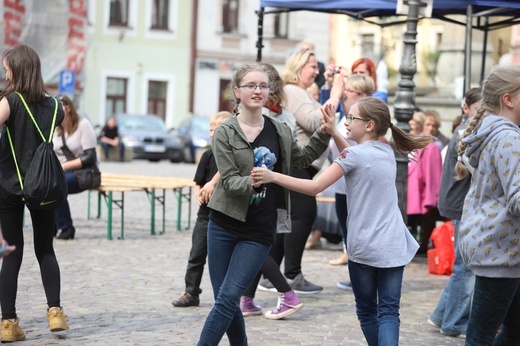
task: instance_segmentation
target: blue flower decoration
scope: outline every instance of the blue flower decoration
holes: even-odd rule
[[[254,166],[256,167],[260,167],[264,164],[269,170],[273,170],[275,164],[277,160],[275,155],[267,148],[263,146],[261,146],[254,149]]]

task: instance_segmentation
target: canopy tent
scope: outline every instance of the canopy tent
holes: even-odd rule
[[[484,42],[483,57],[485,56],[488,31],[513,25],[520,24],[520,1],[516,0],[433,0],[432,17],[453,23],[466,26],[465,69],[465,90],[469,90],[471,67],[469,61],[469,52],[471,52],[471,29],[476,29],[484,31]],[[263,15],[268,14],[305,10],[329,13],[344,14],[356,19],[365,21],[383,27],[405,23],[406,17],[401,20],[387,21],[388,17],[399,16],[396,14],[397,0],[366,0],[362,1],[356,0],[260,0],[260,6],[258,23],[257,60],[261,61],[262,47],[262,32]],[[465,23],[446,16],[450,15],[464,15],[467,19]],[[489,17],[502,17],[499,21],[489,23]],[[481,79],[484,73],[484,59],[482,59]]]

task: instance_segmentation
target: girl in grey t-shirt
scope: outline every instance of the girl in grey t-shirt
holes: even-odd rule
[[[349,256],[348,263],[351,283],[356,302],[356,311],[362,330],[369,345],[377,345],[379,340],[384,340],[390,344],[398,344],[399,334],[399,311],[402,281],[404,266],[412,260],[419,246],[407,229],[398,206],[398,200],[395,182],[396,174],[396,159],[392,148],[378,140],[390,129],[396,149],[406,157],[410,151],[425,147],[433,138],[429,136],[414,136],[404,132],[392,124],[389,110],[386,104],[377,98],[369,97],[360,100],[352,106],[346,120],[347,138],[360,144],[351,148],[341,134],[330,124],[324,123],[323,128],[333,137],[341,151],[340,157],[336,159],[332,165],[313,181],[294,178],[262,168],[254,168],[252,172],[253,187],[272,182],[294,191],[310,195],[316,195],[331,185],[340,178],[344,178],[346,183],[348,213],[347,226],[349,230],[347,243]]]

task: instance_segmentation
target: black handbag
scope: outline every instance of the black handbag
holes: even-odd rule
[[[96,163],[94,163],[89,166],[80,169],[72,170],[75,176],[78,183],[78,187],[82,190],[85,190],[99,187],[101,184],[101,173]],[[63,129],[61,129],[61,135],[63,143],[61,149],[68,161],[75,159],[76,157],[67,146],[65,137]]]

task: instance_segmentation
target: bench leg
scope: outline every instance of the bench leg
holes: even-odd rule
[[[110,192],[108,192],[107,203],[107,238],[108,240],[112,240],[113,239],[112,234],[112,206],[113,194],[110,190]]]

